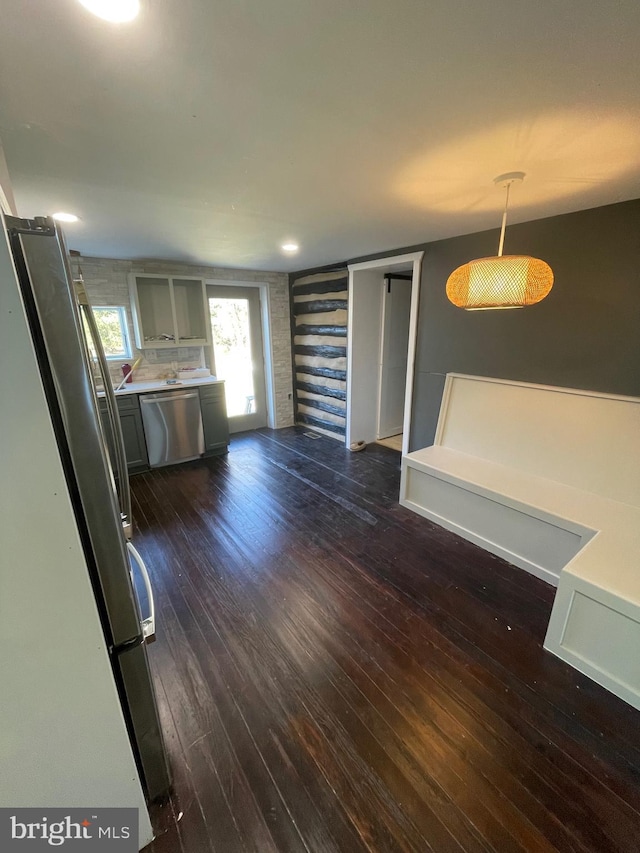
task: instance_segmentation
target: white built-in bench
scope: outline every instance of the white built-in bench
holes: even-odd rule
[[[456,374],[447,375],[434,445],[403,456],[400,503],[558,587],[544,647],[640,709],[640,399]]]

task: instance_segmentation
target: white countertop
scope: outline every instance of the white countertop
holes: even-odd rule
[[[135,394],[140,394],[149,392],[169,390],[182,387],[189,387],[216,384],[221,384],[225,381],[212,376],[198,378],[169,381],[160,379],[144,381],[132,381],[131,383],[125,384],[121,390],[115,392],[116,396]],[[104,396],[104,391],[98,390],[98,397]]]

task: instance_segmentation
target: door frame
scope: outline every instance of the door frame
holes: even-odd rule
[[[260,318],[262,334],[263,357],[267,415],[267,426],[272,429],[276,428],[275,374],[274,370],[273,347],[270,319],[270,294],[268,282],[242,281],[223,279],[205,279],[205,294],[207,285],[232,287],[242,287],[258,289],[260,305]],[[209,348],[213,358],[213,342]]]
[[[346,424],[345,441],[347,447],[358,441],[372,442],[376,440],[380,390],[379,367],[382,339],[383,287],[377,287],[387,273],[412,271],[411,300],[404,408],[402,454],[407,455],[409,449],[417,335],[421,269],[424,252],[420,251],[347,265],[349,274],[348,291],[347,374]]]

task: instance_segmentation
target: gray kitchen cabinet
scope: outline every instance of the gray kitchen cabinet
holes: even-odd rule
[[[217,455],[227,452],[229,437],[229,431],[225,397],[224,382],[199,386],[200,401],[205,443],[205,456]]]
[[[128,470],[130,474],[148,470],[149,466],[147,454],[145,437],[140,410],[138,396],[134,394],[116,397]],[[105,400],[100,399],[100,411],[105,427],[108,443],[111,444],[111,434]],[[113,459],[113,450],[110,445],[109,450]]]
[[[129,278],[131,302],[137,348],[169,348],[181,346],[207,346],[211,337],[209,311],[203,279],[186,277],[160,276],[145,274],[131,274]]]

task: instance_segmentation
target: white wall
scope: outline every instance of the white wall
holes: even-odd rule
[[[140,847],[152,840],[151,829],[120,705],[57,449],[4,234],[0,239],[0,345],[1,349],[0,468],[2,472],[0,491],[0,718],[0,806],[30,807],[137,807],[140,815]]]

